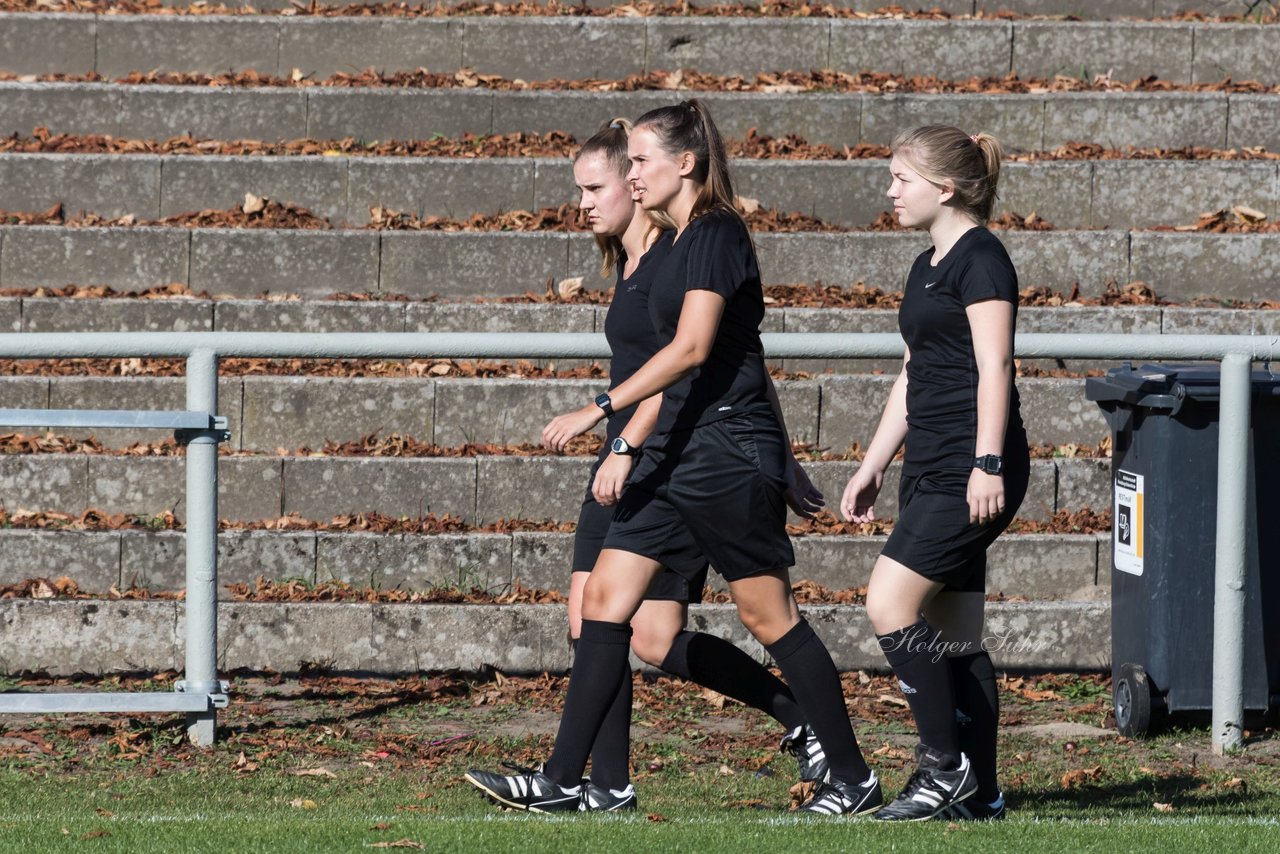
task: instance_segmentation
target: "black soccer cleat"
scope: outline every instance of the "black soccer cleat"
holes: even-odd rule
[[[921,821],[934,817],[944,810],[957,805],[974,794],[977,789],[977,780],[967,757],[962,753],[957,768],[944,770],[940,765],[942,757],[920,744],[916,751],[918,767],[896,799],[877,813],[875,819],[885,821]]]
[[[620,790],[612,790],[595,784],[587,780],[584,784],[579,810],[586,812],[612,812],[633,811],[638,808],[636,792],[631,784]]]
[[[840,815],[854,817],[868,813],[874,812],[883,806],[883,794],[877,777],[873,772],[868,779],[859,784],[850,784],[835,780],[820,782],[813,796],[798,808],[798,812],[819,815],[835,816]]]
[[[465,780],[475,786],[491,800],[500,805],[511,809],[539,813],[578,811],[583,787],[564,788],[558,785],[543,773],[541,767],[530,768],[503,762],[503,766],[518,773],[511,776],[475,769],[469,770],[464,776]]]
[[[972,797],[965,801],[946,808],[935,817],[952,821],[967,821],[986,822],[1003,820],[1006,815],[1006,807],[1002,792],[993,803],[988,804],[983,802],[976,797]]]
[[[812,728],[806,724],[801,724],[783,736],[778,751],[791,753],[796,759],[799,767],[799,777],[802,782],[823,781],[827,779],[830,769],[825,753]]]

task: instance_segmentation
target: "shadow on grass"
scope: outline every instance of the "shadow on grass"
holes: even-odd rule
[[[1206,788],[1205,778],[1190,774],[1174,774],[1166,776],[1152,776],[1129,782],[1094,784],[1056,790],[1027,791],[1011,792],[1008,798],[1010,809],[1031,811],[1041,820],[1098,818],[1112,812],[1127,816],[1156,813],[1155,804],[1171,804],[1178,812],[1217,815],[1249,813],[1252,805],[1269,799],[1245,792],[1224,793]]]

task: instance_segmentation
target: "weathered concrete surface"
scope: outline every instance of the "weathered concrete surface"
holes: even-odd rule
[[[283,513],[297,513],[307,519],[326,521],[337,515],[376,512],[391,516],[417,518],[431,513],[456,515],[469,522],[476,514],[476,464],[472,459],[286,458],[284,466]]]
[[[8,13],[0,23],[0,71],[15,74],[29,74],[36,75],[50,73],[82,74],[94,71],[96,67],[97,33],[97,17],[79,14],[37,15],[23,15]]]
[[[551,384],[518,379],[448,379],[435,382],[436,417],[435,424],[435,441],[445,447],[467,443],[494,442],[515,444],[540,442],[542,428],[557,414],[579,409],[607,387],[607,382],[600,380],[563,380]]]
[[[86,508],[95,508],[107,513],[149,515],[171,510],[181,519],[186,516],[184,459],[177,457],[144,457],[88,456],[80,459],[88,461],[88,485],[77,500],[58,500],[51,496],[45,497],[33,507],[79,513]],[[277,518],[281,513],[281,460],[269,457],[231,457],[219,460],[218,513],[220,518],[236,520],[259,520]]]
[[[134,71],[163,71],[220,74],[232,69],[256,71],[265,74],[275,74],[278,68],[277,57],[280,27],[277,19],[271,17],[110,15],[97,17],[96,70],[107,78],[119,77]]]
[[[410,606],[376,605],[373,609],[372,641],[376,652],[375,666],[381,671],[410,671],[460,668],[477,671],[487,665],[516,672],[536,672],[548,669],[563,669],[567,664],[568,646],[565,639],[564,612],[560,606],[487,606],[482,614],[461,607],[444,605]]]
[[[1094,22],[1065,24],[1051,21],[1018,21],[1013,24],[1012,71],[1023,77],[1051,78],[1061,75],[1092,80],[1096,76],[1110,74],[1117,80],[1127,81],[1152,75],[1175,82],[1190,82],[1193,76],[1193,25],[1180,23]]]
[[[476,457],[478,483],[475,496],[477,521],[483,524],[506,518],[576,520],[586,489],[592,458],[572,457],[507,457]]]
[[[278,66],[281,74],[288,75],[295,69],[322,79],[336,73],[357,73],[371,67],[388,71],[422,67],[436,70],[457,69],[463,65],[463,21],[458,19],[330,18],[306,16],[293,19],[276,18],[285,24],[281,25]]]
[[[0,535],[0,584],[10,584],[37,577],[53,579],[63,576],[71,578],[85,591],[103,592],[120,583],[121,535],[116,532],[96,532],[7,529]]]
[[[503,534],[443,534],[428,536],[415,535],[331,534],[317,534],[315,569],[315,577],[318,582],[337,581],[384,590],[418,590],[431,587],[454,587],[466,591],[474,587],[498,593],[512,580],[512,536]]]
[[[167,299],[163,300],[29,298],[22,300],[22,332],[59,332],[212,331],[214,318],[214,305],[211,301],[194,299]]]
[[[0,630],[6,641],[0,653],[0,668],[9,673],[25,670],[44,670],[52,675],[95,674],[128,671],[154,672],[182,667],[182,647],[178,640],[178,603],[163,601],[85,601],[12,599],[0,601]]]
[[[100,228],[66,229],[56,226],[2,226],[0,235],[0,286],[19,288],[46,286],[60,287],[67,284],[107,285],[120,290],[136,290],[174,282],[187,283],[188,277],[190,233],[185,229],[159,228]]]
[[[437,384],[418,379],[292,377],[245,377],[244,385],[242,448],[269,450],[285,448],[291,451],[304,447],[320,450],[327,441],[345,442],[374,433],[385,435],[392,433],[423,439],[432,436]]]
[[[1280,234],[1235,234],[1213,235],[1217,240],[1206,239],[1209,235],[1189,233],[1135,232],[1131,236],[1132,255],[1131,278],[1151,283],[1164,298],[1183,301],[1200,296],[1247,300],[1266,298],[1261,294],[1275,295],[1280,277]]]
[[[199,229],[192,232],[190,287],[196,291],[207,291],[215,295],[256,296],[266,292],[326,296],[341,292],[370,292],[378,290],[380,239],[376,233],[356,231],[257,230],[242,229]]]
[[[310,584],[315,581],[316,553],[316,535],[308,532],[224,531],[218,535],[218,597],[228,599],[227,584],[247,584],[251,589],[259,577],[276,582],[299,579]],[[186,587],[185,562],[185,533],[172,531],[124,532],[120,538],[120,561],[122,584],[126,587],[135,586],[158,590],[178,590]]]
[[[207,209],[224,210],[242,206],[248,194],[303,207],[338,224],[347,218],[348,174],[348,159],[318,156],[260,157],[226,156],[171,156],[164,158],[160,194],[160,215],[166,217],[185,212]],[[368,222],[368,210],[356,224]]]
[[[302,332],[405,332],[406,304],[397,302],[355,301],[349,302],[316,300],[296,301],[222,300],[214,302],[214,328],[227,331]]]
[[[44,211],[60,203],[69,217],[85,211],[108,217],[132,215],[154,219],[159,213],[161,158],[153,156],[104,157],[97,155],[69,154],[7,154],[0,157],[0,209],[12,211]]]
[[[311,664],[325,666],[340,670],[384,672],[372,629],[373,606],[366,604],[342,604],[335,607],[327,603],[265,603],[237,602],[220,604],[218,608],[218,666],[223,669],[247,668],[257,670],[269,669],[296,672]],[[178,632],[186,632],[180,613]]]

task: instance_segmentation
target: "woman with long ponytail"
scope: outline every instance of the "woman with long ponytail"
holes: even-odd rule
[[[766,712],[787,730],[780,747],[797,757],[801,781],[821,781],[829,771],[823,751],[790,689],[762,665],[728,641],[706,633],[685,631],[689,603],[701,601],[708,563],[688,527],[675,518],[663,529],[650,532],[665,544],[662,560],[629,621],[631,650],[645,662]],[[633,198],[633,188],[627,180],[630,121],[615,118],[586,142],[574,158],[574,173],[582,210],[601,250],[603,276],[615,276],[614,295],[604,322],[611,353],[610,392],[629,380],[661,347],[649,316],[648,301],[655,277],[672,250],[676,225],[661,211],[646,211]],[[629,778],[629,737],[632,679],[624,648],[616,690],[589,746],[592,773],[580,786],[555,787],[537,769],[507,766],[514,774],[471,770],[466,779],[500,805],[542,812],[567,810],[616,811],[637,809],[637,797]],[[620,407],[608,415],[605,445],[593,469],[576,528],[568,607],[571,642],[577,650],[583,622],[583,592],[601,554],[623,486],[636,463],[643,464],[645,444],[658,419],[661,393]]]
[[[592,744],[616,693],[632,632],[629,624],[653,579],[672,563],[667,531],[681,525],[730,587],[741,621],[774,658],[814,733],[830,770],[802,811],[827,815],[854,815],[877,809],[882,803],[880,784],[861,756],[848,718],[837,672],[826,647],[799,613],[788,576],[795,557],[785,529],[787,505],[808,516],[823,502],[792,455],[776,394],[766,371],[759,327],[765,313],[760,273],[747,226],[733,209],[732,185],[721,138],[703,103],[688,101],[641,115],[629,140],[630,178],[642,208],[667,214],[676,225],[672,248],[655,273],[647,308],[661,348],[633,375],[581,409],[555,418],[544,428],[543,442],[554,448],[587,431],[613,411],[662,394],[656,426],[620,500],[599,557],[583,593],[581,638],[554,750],[541,771],[522,784],[542,790],[568,793],[578,786]]]

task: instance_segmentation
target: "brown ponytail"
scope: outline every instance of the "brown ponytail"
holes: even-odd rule
[[[690,99],[678,105],[659,108],[646,113],[637,120],[636,127],[646,127],[655,133],[663,150],[674,156],[687,151],[693,154],[696,163],[690,177],[702,185],[691,211],[691,219],[713,210],[723,210],[740,217],[735,207],[735,196],[728,166],[728,160],[722,138],[705,104],[697,99]]]
[[[928,125],[904,132],[895,139],[891,147],[892,152],[926,180],[940,187],[949,182],[954,186],[954,194],[948,205],[957,208],[982,226],[990,220],[998,197],[997,192],[1003,149],[996,137],[984,132],[972,137],[954,126]]]

